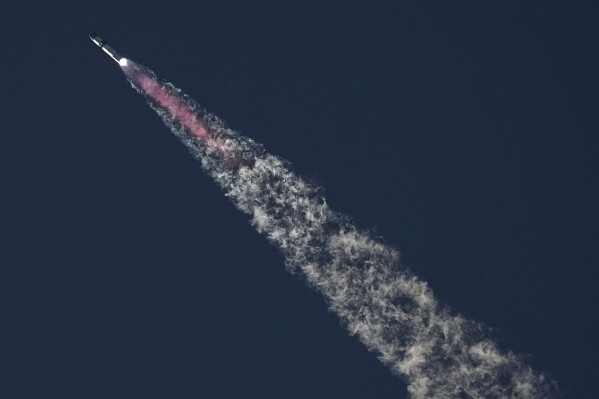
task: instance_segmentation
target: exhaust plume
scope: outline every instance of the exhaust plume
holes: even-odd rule
[[[310,286],[322,293],[331,311],[338,315],[351,335],[355,335],[386,365],[408,385],[409,396],[416,399],[483,398],[548,398],[554,395],[554,384],[544,375],[536,372],[517,355],[501,349],[485,335],[485,328],[478,323],[468,320],[439,304],[426,282],[420,280],[400,264],[398,252],[369,234],[356,228],[349,218],[330,209],[317,188],[294,174],[287,162],[265,151],[261,145],[235,132],[170,83],[162,82],[146,67],[128,60],[122,68],[132,86],[143,95],[169,128],[188,148],[191,153],[237,207],[249,216],[256,229],[282,251],[288,270],[303,276]]]

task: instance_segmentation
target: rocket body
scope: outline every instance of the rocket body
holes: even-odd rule
[[[126,59],[124,58],[110,46],[109,46],[105,40],[95,34],[90,34],[89,37],[92,42],[93,42],[107,54],[116,62],[121,66],[125,66],[127,63]]]

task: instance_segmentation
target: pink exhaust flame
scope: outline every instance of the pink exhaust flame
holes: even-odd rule
[[[215,136],[207,129],[198,116],[186,103],[176,96],[168,92],[163,85],[134,66],[129,59],[128,64],[122,65],[123,71],[150,97],[157,102],[160,106],[171,114],[173,118],[179,122],[186,128],[190,135],[197,139],[213,150],[226,161],[231,168],[236,169],[243,166],[243,160],[240,154],[228,147],[224,141],[220,138]]]

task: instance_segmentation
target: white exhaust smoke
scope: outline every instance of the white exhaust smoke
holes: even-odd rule
[[[495,343],[485,337],[483,327],[452,312],[438,303],[429,287],[400,265],[397,251],[354,226],[349,218],[331,210],[319,194],[319,190],[293,173],[288,163],[266,152],[261,145],[230,130],[216,117],[203,111],[195,102],[168,83],[160,83],[151,71],[130,61],[125,71],[134,88],[144,95],[170,129],[189,149],[237,207],[249,215],[255,228],[281,250],[290,271],[304,276],[309,284],[323,294],[332,312],[338,315],[351,335],[355,335],[407,384],[409,393],[413,399],[484,398],[548,398],[554,396],[554,384],[543,375],[534,371],[512,352],[500,350]],[[202,133],[193,133],[197,126],[201,126]]]

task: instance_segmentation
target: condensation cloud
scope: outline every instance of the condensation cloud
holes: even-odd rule
[[[485,330],[480,324],[466,319],[438,303],[430,287],[401,265],[398,252],[370,234],[355,227],[350,218],[331,210],[317,188],[294,173],[287,162],[265,151],[262,146],[230,129],[215,116],[205,111],[195,102],[169,83],[158,81],[152,71],[130,61],[124,70],[133,87],[144,95],[163,121],[184,144],[235,205],[239,209],[248,215],[254,227],[283,253],[288,270],[304,277],[309,285],[322,293],[331,311],[339,317],[349,333],[356,336],[386,365],[408,385],[408,393],[414,399],[487,398],[551,398],[555,392],[554,385],[545,375],[536,372],[519,357],[509,351],[498,348],[497,344],[485,336]]]

